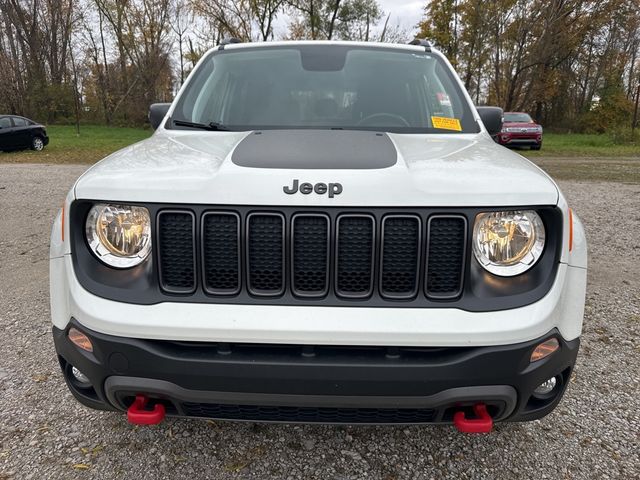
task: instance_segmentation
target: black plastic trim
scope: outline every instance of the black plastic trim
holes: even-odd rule
[[[332,241],[331,222],[329,217],[324,214],[310,213],[297,213],[292,216],[291,220],[290,243],[290,270],[291,288],[294,295],[303,298],[321,298],[326,296],[329,291],[330,285],[331,246]],[[316,293],[301,292],[296,288],[295,275],[295,253],[294,249],[295,233],[295,223],[297,219],[302,218],[308,218],[308,217],[325,219],[327,223],[327,241],[326,250],[327,254],[325,284],[324,290]]]
[[[464,238],[468,239],[470,238],[467,218],[461,215],[451,215],[438,214],[429,217],[427,224],[427,230],[425,252],[425,280],[424,284],[425,290],[425,295],[429,298],[439,300],[449,300],[457,298],[461,295],[464,286],[466,266],[467,261],[468,241],[465,244],[463,250],[463,256],[460,277],[460,284],[458,289],[455,293],[447,294],[438,294],[430,293],[428,289],[428,279],[429,271],[428,267],[429,261],[429,248],[431,241],[431,224],[434,219],[451,218],[459,218],[463,220],[464,224]]]
[[[366,214],[340,214],[336,220],[335,249],[335,269],[334,276],[336,296],[348,299],[362,299],[370,297],[372,295],[374,288],[374,283],[376,276],[375,268],[376,248],[376,222],[373,216]],[[367,292],[359,293],[341,291],[339,288],[339,267],[338,269],[340,255],[339,246],[340,222],[346,218],[366,218],[370,220],[372,225],[372,238],[371,267],[370,284]]]
[[[395,300],[405,300],[414,298],[418,293],[420,289],[422,268],[421,268],[423,244],[423,227],[421,218],[417,215],[397,214],[391,214],[383,216],[382,220],[380,238],[380,259],[379,264],[380,268],[379,275],[379,280],[380,295],[384,298]],[[401,219],[404,218],[417,220],[418,224],[418,238],[417,253],[416,276],[416,284],[414,290],[407,294],[396,294],[385,292],[383,288],[384,261],[385,229],[387,220],[392,219]]]
[[[176,209],[163,209],[158,212],[156,222],[158,226],[160,223],[160,219],[162,215],[171,213],[187,215],[191,216],[192,224],[193,269],[194,273],[193,286],[189,288],[176,288],[165,285],[162,280],[162,262],[158,260],[158,277],[161,288],[168,293],[185,295],[193,293],[196,291],[198,274],[197,261],[196,228],[197,222],[194,212],[190,210]],[[160,229],[156,227],[155,236],[158,259],[160,259],[161,248],[160,245]]]
[[[471,406],[478,401],[488,402],[498,420],[519,421],[542,418],[556,407],[568,385],[578,352],[580,339],[564,340],[556,328],[538,338],[517,344],[467,347],[395,347],[393,356],[388,346],[359,346],[244,344],[226,344],[211,342],[179,342],[121,337],[95,332],[73,319],[64,330],[53,327],[53,339],[68,386],[78,401],[92,408],[109,409],[127,407],[119,400],[122,396],[144,393],[173,407],[173,414],[182,416],[180,404],[184,401],[211,403],[257,405],[353,407],[358,408],[409,408],[418,406],[439,408],[434,421],[438,423],[450,423],[454,410]],[[561,348],[544,359],[531,363],[530,356],[536,346],[551,338],[557,338]],[[533,397],[534,389],[551,376],[560,376],[560,382],[553,396],[539,400]],[[91,338],[95,351],[89,353],[79,349],[68,339],[68,331],[72,326]],[[68,363],[79,368],[91,381],[94,390],[80,389],[70,382]],[[502,411],[496,402],[506,402],[508,408]]]
[[[236,295],[241,291],[243,279],[242,262],[242,252],[241,225],[242,221],[240,216],[238,213],[231,211],[215,210],[213,211],[205,211],[201,217],[200,226],[200,232],[199,236],[200,240],[201,276],[202,285],[205,292],[212,295],[225,295],[229,296]],[[222,290],[210,289],[207,285],[206,277],[205,254],[204,229],[206,217],[212,215],[223,215],[236,217],[237,223],[237,237],[238,247],[237,251],[238,265],[238,287],[234,290]]]
[[[284,215],[280,213],[256,211],[249,213],[246,217],[246,242],[243,242],[246,247],[246,283],[248,292],[257,297],[279,297],[286,291],[286,271],[287,267],[286,250],[286,239],[287,235],[286,230],[287,225],[286,224]],[[266,291],[255,290],[251,286],[251,267],[249,245],[251,233],[250,230],[250,221],[253,216],[272,216],[281,218],[282,230],[282,278],[281,280],[282,288],[278,290]]]

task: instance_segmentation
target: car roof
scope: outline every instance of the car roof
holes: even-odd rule
[[[219,49],[223,46],[225,50],[231,50],[251,48],[267,48],[287,46],[303,46],[307,45],[320,46],[351,46],[361,48],[365,48],[378,49],[382,48],[387,49],[393,49],[401,51],[416,51],[425,52],[425,45],[416,45],[395,43],[373,42],[349,41],[319,40],[283,40],[285,41],[261,42],[249,42],[229,43],[212,48],[210,51]],[[430,45],[429,50],[436,53],[441,53],[435,48]]]

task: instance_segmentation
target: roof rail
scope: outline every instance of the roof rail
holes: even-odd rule
[[[227,37],[222,40],[219,45],[219,50],[223,50],[226,45],[242,43],[244,42],[242,40],[235,37]]]
[[[432,46],[430,42],[428,41],[429,40],[416,38],[410,42],[409,41],[409,45],[417,46],[421,46],[425,48],[426,52],[431,52],[431,48]]]

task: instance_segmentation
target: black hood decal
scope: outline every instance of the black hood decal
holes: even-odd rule
[[[243,139],[237,146],[232,156],[233,163],[239,166],[254,168],[296,169],[378,169],[391,167],[397,163],[397,151],[391,139],[384,133],[365,131],[333,130],[267,130],[254,132]]]

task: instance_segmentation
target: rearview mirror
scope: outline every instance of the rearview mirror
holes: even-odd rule
[[[158,128],[158,127],[169,110],[171,103],[155,103],[150,106],[148,118],[151,125],[154,130]]]
[[[501,132],[503,123],[503,112],[502,108],[489,106],[483,106],[481,107],[476,107],[482,121],[489,134],[492,136],[496,135]]]

